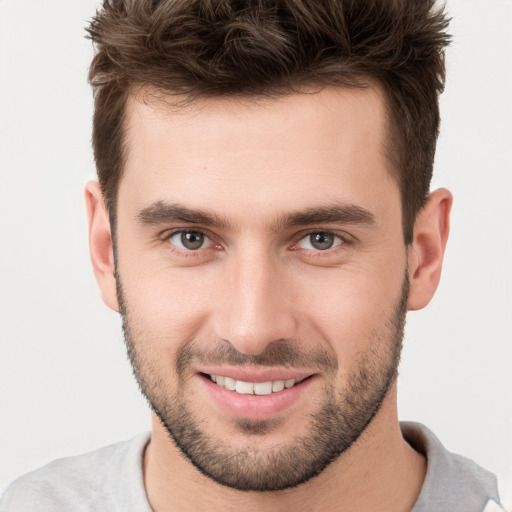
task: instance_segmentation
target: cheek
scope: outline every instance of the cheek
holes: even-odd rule
[[[124,265],[120,266],[120,273],[123,290],[123,294],[129,313],[132,330],[144,330],[144,336],[149,336],[159,345],[166,345],[170,347],[177,347],[185,341],[197,336],[209,315],[218,280],[209,278],[204,270],[196,268],[186,269],[166,268],[149,264],[137,267],[135,262],[126,261]]]
[[[370,272],[361,268],[356,271],[345,269],[332,274],[324,281],[317,279],[315,288],[305,282],[303,286],[306,307],[302,312],[316,336],[326,341],[336,354],[340,367],[348,367],[358,354],[366,350],[379,335],[387,335],[390,328],[390,319],[394,318],[401,295],[402,270],[398,268],[387,275],[385,279],[379,279],[374,272]]]

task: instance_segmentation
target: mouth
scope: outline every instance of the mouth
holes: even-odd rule
[[[221,368],[212,369],[205,369],[197,374],[209,399],[208,403],[215,408],[219,408],[233,417],[259,420],[274,418],[288,410],[294,410],[298,407],[308,407],[305,401],[316,381],[318,376],[314,374],[286,369],[270,369],[262,371],[254,371],[245,369]]]
[[[309,377],[304,377],[295,379],[279,380],[271,380],[263,382],[249,382],[241,380],[237,380],[231,377],[212,374],[203,374],[213,382],[219,386],[228,390],[233,391],[239,394],[250,395],[269,395],[274,393],[278,393],[282,391],[293,387]]]

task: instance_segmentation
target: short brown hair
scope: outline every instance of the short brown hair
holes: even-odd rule
[[[198,97],[233,96],[270,96],[299,92],[305,88],[330,86],[363,87],[375,82],[381,86],[387,99],[388,119],[387,157],[401,193],[404,239],[407,244],[411,242],[415,218],[428,197],[439,125],[438,95],[443,90],[445,77],[444,50],[450,39],[446,32],[448,20],[433,0],[106,0],[87,29],[97,51],[90,68],[89,79],[96,95],[92,140],[99,179],[111,219],[115,218],[117,192],[125,158],[123,122],[126,99],[135,89],[149,87],[191,102]]]

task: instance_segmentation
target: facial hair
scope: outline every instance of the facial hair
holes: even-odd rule
[[[142,330],[132,322],[129,305],[123,293],[120,276],[116,274],[119,303],[128,355],[141,391],[182,454],[202,473],[219,484],[242,491],[277,491],[297,486],[318,475],[357,441],[376,415],[397,376],[404,331],[409,284],[408,273],[406,269],[400,297],[390,317],[384,321],[381,330],[373,332],[366,349],[359,354],[353,367],[349,369],[343,388],[337,389],[335,382],[338,367],[336,355],[321,346],[306,352],[296,340],[277,340],[269,344],[261,354],[251,355],[240,353],[226,340],[186,343],[178,350],[175,363],[175,373],[178,384],[173,388],[163,375],[159,375],[146,348],[151,345],[151,340],[143,339]],[[324,377],[323,395],[321,402],[309,416],[306,432],[270,449],[259,449],[257,441],[237,449],[207,425],[207,419],[194,409],[186,391],[191,368],[198,363],[211,365],[252,366],[303,368],[317,368]],[[279,419],[260,420],[238,419],[234,422],[237,429],[251,439],[256,440],[279,428]]]

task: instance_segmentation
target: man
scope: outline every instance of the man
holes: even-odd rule
[[[100,184],[90,183],[86,189],[92,263],[105,303],[122,315],[127,347],[136,378],[154,413],[152,434],[77,458],[60,460],[14,483],[6,492],[0,510],[280,510],[452,510],[479,511],[500,503],[493,476],[466,459],[447,453],[430,431],[418,424],[398,424],[396,407],[396,378],[406,311],[426,307],[437,287],[448,233],[451,196],[446,189],[428,193],[439,122],[437,99],[443,86],[447,20],[430,2],[248,2],[128,1],[106,2],[89,29],[98,51],[89,73],[95,93],[94,148]]]

